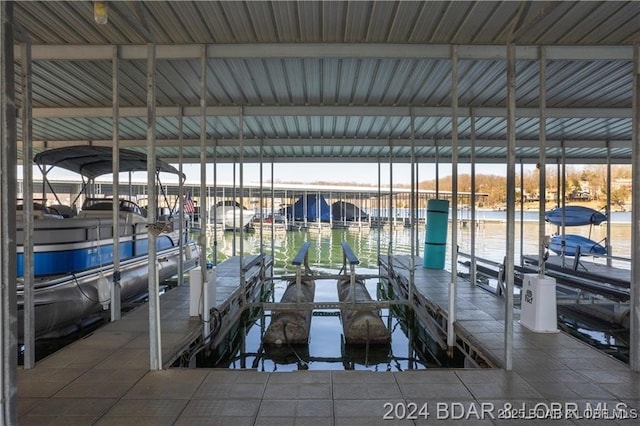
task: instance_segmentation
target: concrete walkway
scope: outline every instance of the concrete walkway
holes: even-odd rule
[[[631,372],[626,365],[563,333],[549,334],[532,333],[514,322],[514,369],[510,372],[500,369],[415,370],[399,372],[331,371],[260,372],[252,370],[200,369],[171,369],[149,372],[148,329],[148,311],[142,306],[114,323],[40,361],[33,370],[18,370],[18,397],[19,423],[26,425],[279,425],[415,425],[431,422],[438,424],[548,424],[552,419],[555,424],[638,424],[640,411],[640,375]],[[500,318],[504,311],[496,299],[476,287],[460,281],[458,294],[460,311],[458,327],[498,360],[502,355],[504,322]],[[188,288],[173,290],[161,298],[163,355],[181,344],[184,332],[192,328],[188,314]],[[420,293],[424,298],[433,289],[432,301],[438,302],[443,293],[438,285],[429,284],[427,276],[419,275]],[[172,310],[164,304],[175,304]]]

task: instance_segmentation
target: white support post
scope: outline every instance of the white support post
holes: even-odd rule
[[[238,134],[240,142],[239,151],[240,151],[239,160],[239,177],[240,205],[239,209],[240,211],[241,223],[238,225],[240,229],[239,237],[239,274],[241,282],[242,294],[241,299],[245,305],[247,303],[246,292],[246,286],[244,262],[244,196],[243,174],[244,164],[244,148],[243,144],[244,122],[244,116],[241,108],[241,111],[239,117]],[[237,215],[234,212],[234,220]]]
[[[611,145],[610,141],[607,141],[607,186],[606,209],[607,220],[606,225],[606,242],[607,256],[606,263],[608,267],[612,267],[612,263],[613,249],[611,242],[611,183],[612,179],[611,156]]]
[[[207,189],[206,185],[207,181],[207,172],[206,168],[207,158],[206,144],[207,136],[207,117],[206,113],[207,105],[206,97],[207,89],[207,64],[206,45],[201,46],[200,77],[200,203],[200,232],[199,236],[200,250],[200,267],[203,272],[200,277],[200,284],[202,289],[205,285],[206,281],[206,272],[207,257],[206,253],[207,249],[207,237],[206,232],[208,220],[207,201]]]
[[[155,154],[156,142],[155,126],[156,122],[156,45],[151,43],[147,45],[147,126],[147,178],[148,198],[147,219],[149,224],[155,224],[157,215],[156,184],[156,158]],[[148,283],[149,305],[150,370],[162,370],[161,336],[160,311],[157,253],[156,244],[156,237],[153,232],[148,232]]]
[[[389,140],[389,234],[388,251],[388,255],[390,260],[389,264],[391,264],[393,241],[394,224],[395,218],[393,212],[393,149],[393,145],[391,140]]]
[[[515,131],[515,111],[516,107],[515,98],[515,46],[511,42],[507,46],[507,163],[506,199],[507,205],[506,242],[505,277],[505,324],[504,347],[504,367],[507,371],[511,371],[513,367],[513,346],[514,272],[515,234],[515,143],[516,136]]]
[[[415,116],[411,108],[410,115],[410,137],[411,141],[410,154],[410,166],[411,170],[410,177],[410,200],[409,204],[410,208],[410,245],[409,280],[409,286],[408,291],[410,304],[413,302],[413,294],[415,282],[415,234],[416,230],[415,215],[415,192],[414,188],[415,182],[415,170],[414,166],[415,162]],[[354,289],[351,290],[355,293]]]
[[[178,136],[179,140],[178,155],[179,179],[178,195],[179,221],[179,246],[178,275],[177,286],[182,286],[184,279],[184,261],[186,257],[184,235],[185,231],[184,192],[184,188],[185,178],[183,178],[183,121],[182,108],[178,117]],[[186,246],[187,251],[191,249]]]
[[[213,211],[213,218],[212,223],[214,224],[213,233],[213,264],[217,265],[218,222],[218,218],[216,213],[217,209],[215,207],[218,201],[217,176],[217,148],[218,144],[216,139],[213,142],[213,188],[214,190],[213,195],[213,199],[211,205],[214,206]],[[220,219],[223,224],[222,227],[222,231],[224,234],[224,220]]]
[[[28,369],[35,367],[35,322],[34,291],[34,242],[33,238],[34,228],[33,203],[33,170],[32,117],[32,78],[31,41],[27,39],[21,43],[22,96],[23,102],[22,113],[23,163],[23,181],[22,185],[23,211],[23,318],[23,339],[24,347],[23,368]]]
[[[113,143],[112,152],[112,157],[113,189],[112,193],[113,201],[112,218],[113,222],[112,226],[113,234],[113,271],[111,291],[110,297],[111,301],[111,321],[118,321],[121,317],[121,294],[120,249],[119,245],[120,241],[119,198],[119,174],[120,170],[119,165],[119,149],[120,145],[119,134],[119,120],[120,116],[119,107],[119,47],[113,46],[112,69],[112,139]]]
[[[640,47],[636,42],[634,46],[633,65],[633,98],[632,107],[633,111],[632,128],[632,144],[633,148],[632,155],[632,228],[631,261],[630,334],[630,369],[635,372],[640,372],[640,252],[639,248],[640,240],[640,119]]]
[[[456,301],[457,293],[456,289],[457,281],[457,217],[457,213],[458,205],[457,201],[458,171],[458,56],[457,45],[451,46],[451,78],[452,90],[451,97],[452,121],[451,140],[452,164],[452,182],[451,205],[452,214],[451,229],[451,281],[449,282],[448,297],[448,311],[447,340],[448,350],[451,357],[456,341],[454,326],[456,319]]]
[[[475,286],[477,282],[476,266],[476,233],[477,229],[476,214],[476,175],[475,152],[476,142],[475,115],[472,109],[470,109],[470,121],[471,155],[471,199],[470,203],[471,213],[471,237],[470,241],[471,253],[470,265],[469,269],[470,275],[470,283]]]
[[[539,99],[540,104],[539,109],[539,139],[540,143],[538,164],[539,174],[539,203],[538,256],[538,269],[540,278],[543,278],[545,274],[545,264],[544,259],[546,248],[544,245],[545,235],[546,185],[546,84],[546,52],[545,47],[539,47]]]
[[[2,285],[0,289],[1,300],[0,315],[0,334],[2,357],[2,366],[0,376],[2,389],[0,425],[17,425],[17,320],[16,249],[15,234],[16,212],[16,191],[17,137],[15,109],[14,62],[13,45],[14,47],[13,30],[14,21],[13,12],[13,2],[0,2],[0,85],[2,89],[0,95],[0,171],[0,208],[2,212],[0,216],[0,273]]]

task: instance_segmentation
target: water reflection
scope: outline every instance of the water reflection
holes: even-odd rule
[[[336,311],[316,311],[312,320],[309,346],[298,348],[284,347],[270,353],[260,344],[262,335],[269,324],[269,316],[258,314],[248,319],[245,330],[237,335],[239,342],[225,355],[219,353],[212,365],[235,368],[248,365],[263,371],[306,369],[362,369],[396,371],[409,369],[462,364],[460,360],[451,361],[437,353],[437,349],[413,322],[412,315],[396,311],[381,310],[382,318],[393,333],[390,347],[350,348],[344,345],[340,320]],[[245,235],[243,245],[244,255],[257,254],[262,246],[266,255],[274,255],[274,275],[289,275],[295,272],[291,262],[303,242],[310,242],[309,257],[310,268],[320,274],[337,274],[343,264],[341,241],[347,241],[361,261],[357,271],[361,273],[377,274],[377,254],[388,254],[390,246],[393,254],[410,254],[412,246],[422,253],[424,237],[424,225],[417,230],[412,245],[410,229],[405,227],[350,230],[317,230],[274,233],[272,242],[270,233],[264,233],[262,242],[259,232]],[[476,256],[497,262],[503,262],[506,249],[506,222],[480,220],[476,229]],[[514,260],[519,263],[521,254],[536,255],[538,251],[538,222],[524,220],[520,229],[520,222],[516,223]],[[611,228],[613,255],[623,257],[630,257],[630,223],[612,223]],[[239,234],[226,233],[220,236],[217,246],[219,260],[239,253]],[[335,280],[317,280],[315,301],[337,301]],[[458,245],[461,252],[471,253],[471,223],[462,221],[458,226]],[[571,233],[587,236],[596,241],[606,238],[606,225],[571,228]],[[593,327],[585,327],[581,323],[578,331],[599,342],[611,340],[611,334]],[[287,283],[276,280],[270,300],[279,301]],[[383,285],[377,280],[368,280],[366,284],[370,294],[375,297]],[[450,271],[451,239],[451,228],[449,231],[445,268]],[[558,231],[557,227],[546,224],[545,229],[548,236]],[[621,262],[622,267],[629,267],[629,263]]]
[[[309,261],[315,267],[320,268],[339,269],[342,263],[341,241],[347,241],[361,261],[361,265],[368,268],[377,268],[378,249],[382,255],[389,253],[390,247],[393,254],[409,254],[412,248],[411,228],[395,227],[391,230],[386,227],[382,228],[347,230],[311,230],[307,232],[298,231],[275,233],[273,237],[275,268],[282,271],[292,271],[291,262],[303,242],[311,242]],[[498,262],[502,262],[506,254],[506,222],[498,220],[488,220],[480,218],[476,227],[476,242],[475,253],[479,257]],[[520,229],[520,222],[516,223],[515,247],[514,260],[519,264],[521,255],[538,255],[538,222],[534,220],[524,220]],[[631,223],[611,223],[611,239],[612,255],[629,259],[631,251]],[[271,233],[264,233],[262,243],[258,232],[245,234],[243,251],[246,255],[259,253],[262,246],[266,254],[271,254],[272,244]],[[217,257],[219,262],[233,255],[235,246],[235,254],[239,254],[240,240],[239,234],[227,233],[218,236],[217,249]],[[567,228],[567,233],[582,235],[596,241],[603,241],[606,237],[607,230],[606,223],[598,226],[588,226]],[[471,222],[463,221],[458,226],[458,245],[460,252],[471,253]],[[413,246],[421,255],[424,247],[424,225],[418,225]],[[446,268],[450,271],[451,242],[451,223],[447,239]],[[546,224],[545,235],[551,235],[561,232],[558,227]],[[629,268],[629,262],[619,262],[619,266]],[[209,258],[213,260],[213,251],[210,247]],[[603,264],[603,258],[594,260]],[[491,213],[505,214],[503,212],[486,212]]]
[[[391,344],[373,345],[345,345],[339,313],[337,310],[315,310],[311,323],[309,345],[291,345],[287,344],[266,346],[261,344],[262,338],[270,322],[270,315],[257,312],[245,319],[244,331],[239,333],[228,351],[216,350],[207,358],[202,357],[198,361],[198,367],[254,368],[261,371],[324,370],[337,370],[403,371],[413,369],[433,368],[442,366],[455,367],[463,367],[463,360],[459,353],[454,359],[449,359],[443,351],[430,351],[436,346],[424,332],[418,332],[413,315],[405,309],[381,309],[381,317],[391,332]],[[316,302],[330,302],[337,301],[336,280],[316,280]],[[366,283],[367,289],[372,296],[379,295],[383,298],[388,293],[386,284],[370,278]],[[273,299],[279,300],[286,286],[285,282],[275,282]],[[323,268],[324,272],[334,274],[339,271]],[[373,273],[375,270],[362,270],[361,273]]]

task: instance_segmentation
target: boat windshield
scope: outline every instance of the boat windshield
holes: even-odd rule
[[[83,202],[82,210],[97,211],[111,211],[113,208],[113,199],[97,198],[88,198]],[[134,213],[138,215],[143,216],[143,214],[139,206],[135,203],[131,201],[124,199],[119,199],[119,210],[122,212],[129,212]]]
[[[217,207],[222,207],[220,206],[229,207],[234,207],[239,208],[241,207],[239,203],[237,201],[231,200],[224,200],[226,201],[221,201],[216,204]]]

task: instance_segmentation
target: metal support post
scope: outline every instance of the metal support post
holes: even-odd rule
[[[470,281],[472,285],[476,285],[477,281],[476,260],[476,233],[477,229],[476,214],[476,185],[475,152],[476,143],[475,114],[472,108],[470,108],[471,156],[471,226],[471,238],[470,242],[471,248],[470,271]]]
[[[183,110],[180,108],[178,120],[178,131],[179,145],[178,149],[179,183],[178,191],[179,209],[179,225],[178,229],[179,233],[179,246],[178,275],[177,286],[182,286],[184,279],[184,261],[186,256],[185,251],[185,240],[184,235],[185,231],[184,188],[185,179],[183,177]]]
[[[15,232],[16,216],[16,192],[17,136],[15,110],[15,94],[14,75],[13,2],[0,2],[0,156],[0,209],[4,212],[0,216],[0,272],[2,285],[0,289],[1,301],[0,315],[1,323],[0,334],[2,357],[2,368],[0,372],[2,391],[0,425],[17,425],[17,316],[16,275],[17,277]]]
[[[121,276],[120,267],[120,236],[119,177],[119,149],[120,145],[119,132],[119,48],[114,45],[112,56],[112,137],[113,145],[112,149],[113,163],[112,167],[113,177],[113,189],[112,193],[113,201],[112,219],[113,241],[113,274],[111,290],[111,321],[118,321],[121,317],[121,285],[120,280]]]
[[[606,239],[607,256],[606,262],[608,267],[612,267],[612,262],[613,248],[611,242],[611,188],[612,174],[611,165],[611,145],[610,141],[607,141],[607,188],[606,211],[607,218],[606,227]]]
[[[25,34],[26,39],[21,44],[22,97],[23,101],[22,109],[23,171],[23,188],[22,192],[23,204],[23,295],[23,336],[24,350],[23,365],[26,370],[35,367],[35,343],[34,274],[34,242],[33,237],[34,231],[33,200],[33,163],[32,126],[32,76],[31,43]]]
[[[539,78],[539,97],[540,101],[539,114],[539,139],[540,143],[538,164],[539,174],[539,211],[538,222],[539,226],[538,231],[538,254],[539,276],[542,278],[545,274],[545,264],[544,260],[546,248],[544,245],[545,235],[546,184],[546,51],[545,47],[539,47],[539,61],[540,65]]]
[[[151,43],[147,45],[147,147],[147,177],[148,199],[147,219],[149,224],[155,224],[157,214],[156,191],[156,135],[155,131],[156,119],[156,45]],[[162,370],[160,311],[158,271],[156,237],[153,232],[148,232],[148,249],[149,269],[148,274],[149,314],[150,370]]]
[[[640,372],[640,254],[640,130],[640,46],[637,42],[633,48],[633,91],[632,114],[632,227],[631,261],[630,326],[630,369],[635,372]]]
[[[506,200],[507,204],[506,243],[505,276],[505,313],[504,366],[507,371],[513,370],[513,346],[514,270],[515,236],[515,143],[516,136],[515,131],[516,118],[515,113],[516,108],[515,89],[515,46],[511,42],[507,46],[507,180],[506,184],[507,188]]]
[[[452,183],[451,206],[452,213],[451,238],[451,281],[449,282],[448,297],[448,308],[447,341],[449,356],[453,355],[453,351],[456,341],[454,329],[454,325],[456,320],[456,300],[457,294],[456,290],[457,278],[457,249],[458,239],[457,229],[458,217],[457,213],[458,205],[457,201],[458,183],[458,55],[457,46],[453,45],[451,49],[451,64],[452,94],[451,92],[452,112],[451,148],[452,156]]]
[[[416,229],[415,218],[415,192],[414,188],[415,182],[415,170],[414,166],[415,162],[415,115],[412,107],[410,111],[410,138],[411,142],[410,153],[410,180],[410,200],[409,204],[410,210],[410,247],[409,276],[409,281],[408,296],[410,301],[413,301],[413,295],[415,280],[415,258],[414,254],[415,250],[415,233]]]
[[[244,113],[241,108],[239,119],[239,125],[238,129],[240,157],[239,162],[240,208],[240,216],[243,217],[244,203],[244,197],[243,190],[244,192],[243,179],[244,155],[243,126],[244,128]],[[242,300],[245,305],[247,303],[246,294],[245,269],[244,266],[244,224],[242,221],[239,225],[240,229],[239,254],[240,277],[242,290]],[[234,212],[234,221],[236,216]],[[234,207],[235,209],[235,202]]]

